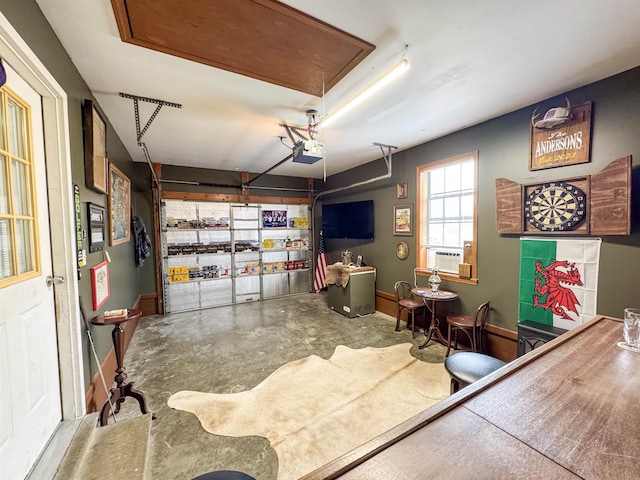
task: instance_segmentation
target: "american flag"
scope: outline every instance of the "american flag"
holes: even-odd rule
[[[320,236],[319,240],[318,253],[314,278],[314,291],[317,293],[323,289],[327,287],[326,279],[327,257],[325,249],[324,240],[322,231],[320,231]]]

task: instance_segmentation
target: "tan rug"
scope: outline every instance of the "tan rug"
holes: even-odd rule
[[[245,436],[256,435],[266,437],[276,452],[279,460],[278,480],[295,480],[386,431],[449,395],[449,378],[442,364],[425,363],[410,355],[411,344],[406,343],[384,348],[367,348],[355,350],[339,345],[330,359],[326,360],[314,355],[283,365],[256,387],[248,391],[230,394],[221,394],[181,391],[171,396],[168,401],[169,407],[191,412],[196,415],[205,430],[213,434],[231,436]]]

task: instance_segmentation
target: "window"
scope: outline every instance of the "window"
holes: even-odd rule
[[[36,230],[33,191],[33,177],[30,135],[30,108],[6,87],[0,89],[0,288],[34,276],[40,273],[36,251]]]
[[[477,152],[472,152],[421,166],[417,168],[418,190],[418,252],[417,267],[427,274],[437,267],[442,278],[473,284],[477,283],[477,263],[476,259],[477,239]],[[465,273],[466,265],[459,269],[460,264],[470,264],[469,273]]]

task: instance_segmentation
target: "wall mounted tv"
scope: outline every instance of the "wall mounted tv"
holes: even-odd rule
[[[330,204],[323,204],[322,211],[322,229],[324,238],[347,239],[374,239],[374,207],[373,200],[344,203]]]

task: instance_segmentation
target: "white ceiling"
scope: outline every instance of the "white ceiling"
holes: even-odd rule
[[[315,107],[321,114],[333,111],[400,60],[405,43],[409,45],[406,55],[411,67],[408,73],[319,133],[325,145],[328,176],[381,157],[381,151],[373,142],[397,146],[400,151],[640,65],[640,7],[637,0],[547,0],[525,1],[503,0],[321,0],[290,0],[282,2],[375,45],[377,49],[321,98],[122,42],[120,38],[110,0],[36,0],[101,107],[135,161],[146,161],[141,148],[137,145],[133,101],[119,96],[119,91],[181,104],[182,109],[163,107],[144,136],[152,160],[156,163],[261,173],[292,153],[277,137],[287,135],[279,123],[306,126],[305,110]],[[309,165],[287,162],[270,172],[274,174],[322,178],[323,161]],[[156,105],[140,102],[140,116],[143,127]]]

